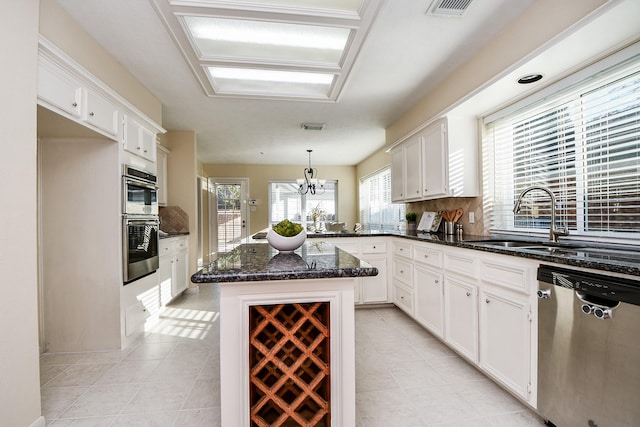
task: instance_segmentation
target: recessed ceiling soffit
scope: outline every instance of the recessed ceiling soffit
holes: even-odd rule
[[[337,101],[339,96],[383,0],[254,0],[250,1],[206,0],[176,1],[168,0],[149,0],[187,62],[197,80],[207,95],[213,97],[222,97],[330,101]]]

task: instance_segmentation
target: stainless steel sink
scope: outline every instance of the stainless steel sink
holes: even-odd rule
[[[525,252],[563,257],[575,257],[587,261],[607,261],[640,262],[640,249],[626,247],[622,248],[617,245],[612,245],[612,247],[607,247],[593,244],[578,242],[549,242],[496,239],[469,241],[468,243],[499,248],[518,250]]]
[[[486,245],[495,247],[510,248],[515,248],[530,247],[534,246],[543,247],[542,243],[525,241],[511,240],[480,240],[478,241],[472,241],[467,243]]]

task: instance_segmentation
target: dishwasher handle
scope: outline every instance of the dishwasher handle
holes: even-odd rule
[[[593,314],[597,319],[604,320],[613,317],[613,310],[617,308],[620,305],[620,301],[612,301],[607,299],[586,294],[586,293],[576,290],[575,293],[577,299],[582,302],[581,311],[586,315]]]

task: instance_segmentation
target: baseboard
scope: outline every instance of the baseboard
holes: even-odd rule
[[[30,427],[45,427],[46,425],[46,421],[44,417],[45,416],[41,416],[28,426]]]
[[[197,284],[196,286],[190,287],[186,289],[184,293],[187,294],[192,294],[199,293],[199,287]]]

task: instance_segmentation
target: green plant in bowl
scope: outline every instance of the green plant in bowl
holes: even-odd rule
[[[416,222],[417,218],[417,214],[413,212],[409,212],[405,214],[405,219],[406,217],[407,222]]]
[[[304,229],[300,224],[292,222],[287,219],[284,219],[273,227],[274,231],[281,236],[286,237],[292,237],[297,235]]]

